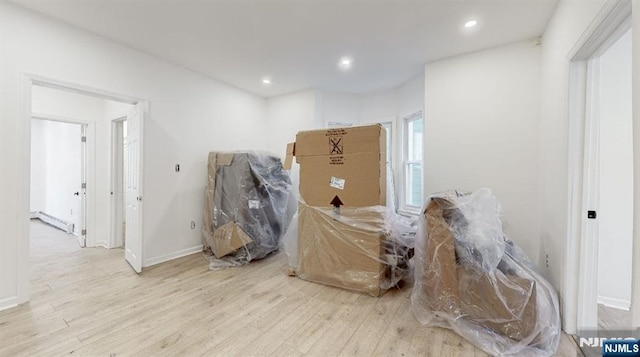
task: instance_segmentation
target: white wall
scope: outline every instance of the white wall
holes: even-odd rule
[[[328,127],[329,122],[350,123],[356,125],[360,122],[360,96],[356,94],[352,94],[326,91],[318,91],[319,95],[319,104],[322,117],[321,119],[324,127]]]
[[[628,309],[631,296],[632,245],[633,229],[633,149],[632,126],[632,94],[631,29],[615,43],[600,59],[600,151],[600,203],[598,209],[599,238],[598,259],[598,301],[609,306]]]
[[[419,111],[423,110],[425,105],[425,88],[424,73],[421,74],[409,80],[396,88],[396,114],[398,118],[402,118]]]
[[[398,87],[387,90],[360,95],[360,104],[359,115],[362,123],[390,121],[403,118],[418,111],[423,110],[424,106],[424,73],[422,73],[408,80]]]
[[[318,129],[324,127],[322,112],[320,108],[322,99],[319,91],[313,90],[306,90],[288,94],[269,98],[267,105],[267,122],[270,128],[277,128],[268,131],[268,143],[267,147],[269,151],[284,160],[287,143],[295,142],[297,131]],[[299,168],[294,159],[293,167],[289,172],[293,183],[292,190],[292,194],[289,199],[287,212],[289,219],[297,209],[299,182]]]
[[[0,123],[0,148],[2,167],[0,171],[0,224],[3,228],[0,238],[0,308],[27,301],[29,272],[28,266],[29,156],[29,126],[19,114],[21,90],[18,80],[20,73],[26,72],[100,89],[110,92],[148,100],[150,107],[145,129],[144,198],[144,233],[143,264],[148,265],[197,250],[201,243],[200,232],[202,221],[203,194],[205,186],[207,153],[212,150],[267,149],[266,100],[184,69],[159,59],[4,2],[0,2]],[[183,170],[176,174],[173,168],[178,162]],[[197,221],[197,229],[190,230],[191,219]]]
[[[42,86],[33,86],[31,98],[32,112],[36,115],[41,114],[78,121],[90,122],[103,118],[106,103],[111,101],[99,98]]]
[[[503,227],[506,234],[524,250],[533,261],[537,262],[539,245],[539,214],[537,177],[538,173],[538,129],[540,98],[540,48],[531,40],[473,53],[427,64],[425,70],[425,190],[427,194],[453,189],[470,191],[482,187],[490,187],[502,204],[503,214]]]
[[[109,100],[105,100],[103,110],[104,118],[109,121],[120,119],[127,116],[133,108],[135,106],[128,104]]]
[[[359,113],[360,119],[364,122],[383,122],[395,120],[397,116],[397,88],[376,92],[362,95],[360,99],[360,106]],[[424,77],[422,74],[420,79],[422,82]]]
[[[45,122],[41,120],[33,120],[31,126],[32,126],[31,145],[31,162],[30,193],[30,212],[35,212],[44,211],[46,208],[46,166],[46,155],[47,149],[45,143]]]
[[[320,99],[318,91],[312,90],[306,90],[288,94],[272,97],[267,100],[267,122],[270,128],[277,128],[277,130],[270,130],[268,134],[267,149],[278,156],[284,158],[286,151],[286,144],[295,141],[296,132],[303,130],[310,130],[324,127],[323,118],[318,115],[318,103]]]
[[[74,234],[80,234],[81,214],[81,198],[73,193],[81,191],[81,125],[35,119],[32,122],[31,183],[33,188],[31,192],[31,212],[39,211],[74,224]]]

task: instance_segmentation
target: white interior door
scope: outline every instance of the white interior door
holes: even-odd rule
[[[125,153],[126,171],[125,184],[126,206],[126,224],[125,257],[126,259],[136,272],[140,273],[142,269],[142,198],[142,175],[143,149],[142,141],[143,115],[142,104],[138,103],[127,117],[127,134],[125,138],[126,146]]]

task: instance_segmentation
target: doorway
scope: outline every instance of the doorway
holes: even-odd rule
[[[598,128],[599,132],[598,149],[598,191],[597,224],[598,256],[597,260],[598,274],[597,282],[598,330],[623,330],[631,328],[630,311],[631,300],[633,233],[633,139],[632,94],[632,51],[631,30],[629,29],[598,57],[591,60],[591,66],[598,66],[596,85],[592,96],[598,95]]]
[[[591,337],[620,337],[616,335],[605,336],[613,328],[621,334],[628,334],[634,321],[621,319],[624,311],[612,311],[639,308],[633,304],[631,286],[632,278],[632,261],[640,257],[633,257],[633,202],[634,196],[633,157],[631,65],[631,2],[626,0],[609,3],[606,16],[598,18],[570,56],[569,136],[569,163],[570,187],[569,236],[567,240],[563,287],[565,297],[563,304],[563,324],[569,332]]]
[[[63,119],[36,113],[32,118],[31,143],[30,211],[30,219],[37,219],[51,227],[58,229],[75,236],[80,247],[86,246],[86,167],[86,138],[87,124],[82,124],[72,119]]]
[[[86,164],[85,191],[73,191],[86,200],[84,227],[86,231],[86,238],[83,243],[88,247],[100,247],[111,248],[112,225],[113,217],[110,197],[112,170],[114,166],[111,161],[111,120],[125,116],[129,123],[135,123],[136,130],[128,135],[128,141],[134,143],[128,155],[135,158],[129,166],[134,173],[126,184],[128,197],[125,210],[127,221],[135,223],[127,225],[124,260],[139,274],[142,269],[143,206],[142,202],[144,118],[148,110],[148,102],[137,98],[119,95],[85,86],[33,75],[21,74],[20,125],[23,165],[21,172],[22,177],[26,177],[25,183],[26,189],[19,202],[19,212],[24,212],[26,221],[30,220],[31,162],[31,135],[34,128],[32,121],[32,116],[54,118],[58,121],[70,121],[84,126],[86,141],[85,159]],[[30,298],[29,285],[31,273],[29,257],[30,245],[29,240],[31,227],[27,224],[22,226],[18,260],[17,285],[18,301],[25,302]],[[82,97],[85,102],[101,102],[101,110],[98,115],[87,106],[77,105],[78,115],[67,113],[71,106],[65,105],[70,97]],[[43,91],[56,94],[37,105],[33,100]],[[65,97],[64,101],[54,96]]]

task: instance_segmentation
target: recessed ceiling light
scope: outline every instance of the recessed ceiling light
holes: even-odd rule
[[[263,84],[271,84],[271,80],[268,78],[263,78],[262,81]]]
[[[477,25],[477,21],[475,20],[471,20],[467,21],[464,25],[464,27],[469,28],[473,27]]]
[[[344,69],[347,69],[351,67],[353,62],[351,58],[347,57],[342,57],[339,62],[339,66]]]

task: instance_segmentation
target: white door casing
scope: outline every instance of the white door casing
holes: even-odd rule
[[[598,59],[631,25],[632,6],[630,0],[608,0],[568,54],[570,74],[569,97],[569,136],[568,140],[569,176],[569,209],[568,234],[565,249],[565,260],[563,264],[562,289],[563,301],[563,331],[574,334],[593,329],[597,323],[597,277],[598,226],[597,219],[587,219],[587,210],[597,210],[599,203],[598,147],[599,137],[598,96],[594,92],[598,87]]]
[[[83,124],[81,127],[81,176],[81,186],[79,189],[80,203],[79,232],[78,239],[81,247],[86,247],[87,211],[87,187],[86,189],[87,181],[87,124]]]
[[[78,93],[100,98],[129,104],[142,103],[142,107],[146,113],[149,103],[143,99],[124,94],[117,94],[112,91],[100,89],[89,86],[20,71],[19,78],[18,118],[18,129],[19,133],[18,142],[19,151],[15,154],[20,157],[21,164],[18,173],[21,178],[18,189],[18,198],[17,211],[22,213],[19,219],[18,230],[18,240],[15,246],[16,264],[16,303],[21,304],[30,301],[30,283],[29,225],[30,187],[31,119],[37,118],[38,114],[32,112],[32,87],[36,85]],[[88,121],[68,120],[62,117],[60,121],[66,121],[86,125],[87,143],[86,152],[87,178],[86,201],[86,215],[85,226],[87,230],[86,241],[86,246],[95,246],[95,240],[94,235],[97,218],[96,213],[96,191],[95,187],[96,157],[96,121]],[[140,237],[142,237],[142,225],[139,226]],[[142,209],[139,205],[139,215],[142,216]],[[140,243],[139,251],[142,252],[142,239]],[[141,183],[142,179],[142,172],[139,172]],[[142,149],[142,140],[139,145]],[[142,163],[140,156],[140,168]],[[141,253],[137,257],[142,258]]]
[[[581,263],[579,273],[580,282],[593,281],[598,275],[598,232],[599,220],[588,218],[587,211],[593,211],[597,212],[599,207],[600,180],[599,175],[599,147],[600,123],[599,111],[599,91],[600,86],[599,73],[600,67],[599,58],[595,57],[587,61],[585,124],[583,176],[583,188],[581,224],[584,229],[584,234],[581,246]],[[579,298],[578,325],[581,330],[598,330],[598,315],[597,298],[598,290],[597,278],[593,284],[579,284],[578,293]]]
[[[143,204],[142,199],[142,176],[143,158],[142,154],[143,150],[142,143],[143,108],[141,103],[137,103],[130,113],[127,117],[128,128],[125,140],[126,144],[125,155],[126,171],[125,184],[126,206],[126,222],[125,258],[136,272],[140,273],[142,269],[142,208]]]

